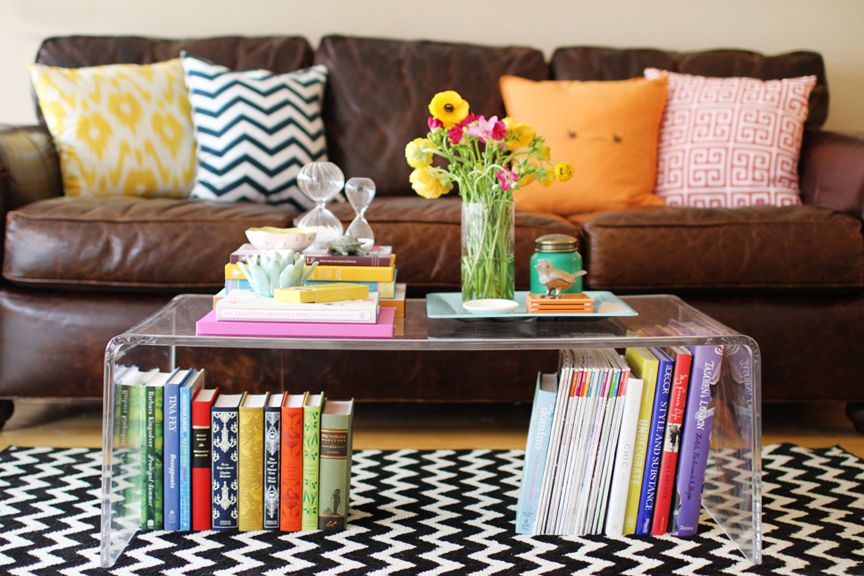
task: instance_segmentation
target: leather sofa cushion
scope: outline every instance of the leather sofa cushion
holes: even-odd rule
[[[861,221],[857,218],[810,206],[791,207],[762,207],[730,209],[660,208],[608,213],[597,217],[584,225],[587,283],[592,289],[668,291],[673,292],[729,290],[733,291],[859,291],[864,285],[864,245],[861,234]]]
[[[366,214],[375,234],[376,243],[392,245],[397,255],[398,282],[407,282],[411,290],[438,289],[458,290],[460,286],[461,232],[461,201],[455,198],[443,198],[427,200],[414,196],[375,199]],[[578,227],[557,216],[516,212],[515,259],[517,289],[527,289],[529,282],[529,260],[534,251],[534,239],[545,234],[561,233],[579,237]],[[354,218],[354,212],[348,204],[335,206],[334,211],[346,225]]]
[[[553,77],[562,80],[618,80],[642,76],[645,68],[652,67],[687,74],[720,77],[742,76],[766,80],[815,75],[818,83],[810,95],[808,119],[805,126],[809,129],[816,129],[822,126],[827,118],[829,100],[824,62],[821,55],[814,52],[800,51],[770,56],[751,51],[727,49],[690,52],[675,52],[652,49],[622,49],[599,47],[576,46],[558,48],[553,54],[550,64]]]
[[[407,181],[410,170],[404,159],[404,146],[413,139],[427,134],[427,105],[435,93],[449,89],[457,90],[470,103],[472,112],[503,117],[505,112],[498,84],[499,77],[506,74],[538,80],[548,78],[548,69],[542,52],[535,49],[515,47],[495,47],[422,41],[405,41],[333,36],[323,38],[316,54],[316,63],[327,65],[329,73],[324,112],[329,158],[342,168],[346,175],[370,177],[376,182],[378,196],[413,194]]]
[[[217,290],[224,285],[224,266],[231,252],[245,241],[244,230],[251,226],[289,226],[298,214],[293,208],[249,203],[221,203],[189,200],[117,198],[97,199],[63,197],[33,203],[8,213],[3,277],[14,284],[84,289],[177,291],[186,290]]]

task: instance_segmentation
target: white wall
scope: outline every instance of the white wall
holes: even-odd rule
[[[433,0],[429,1],[393,0],[0,0],[0,123],[33,122],[27,69],[42,38],[67,34],[133,34],[169,37],[239,34],[247,35],[300,34],[316,45],[321,36],[330,33],[401,38],[464,41],[488,44],[517,44],[535,46],[549,54],[556,46],[586,44],[622,47],[654,47],[683,50],[724,47],[743,48],[772,53],[808,48],[822,53],[826,61],[831,102],[829,129],[864,133],[864,0],[590,0]]]

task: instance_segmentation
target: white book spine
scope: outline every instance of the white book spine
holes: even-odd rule
[[[611,536],[623,536],[623,530],[629,486],[640,406],[642,398],[643,384],[642,379],[628,378],[621,429],[615,456],[615,466],[610,487],[609,501],[606,522],[605,534]]]
[[[265,309],[234,309],[217,306],[216,317],[219,321],[285,322],[334,323],[362,323],[371,324],[377,322],[377,315],[375,309],[370,307],[364,310],[339,309],[323,310],[287,310]]]

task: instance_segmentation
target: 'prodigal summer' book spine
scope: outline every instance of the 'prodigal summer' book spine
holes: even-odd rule
[[[264,518],[263,525],[264,529],[279,529],[280,521],[280,465],[281,431],[281,405],[273,407],[268,405],[265,409],[264,416],[264,481],[263,494]],[[281,400],[281,394],[277,397]]]
[[[348,514],[352,448],[352,429],[353,401],[328,401],[321,416],[319,502],[319,519],[318,528],[322,530],[344,530]]]

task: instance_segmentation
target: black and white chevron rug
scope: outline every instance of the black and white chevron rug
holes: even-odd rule
[[[805,574],[864,575],[864,461],[838,448],[812,450],[789,445],[772,445],[763,450],[764,563],[755,567],[741,558],[719,527],[705,515],[698,538],[652,537],[540,537],[514,536],[512,529],[523,451],[355,451],[350,528],[344,532],[287,534],[275,532],[233,533],[191,532],[140,532],[112,570],[98,569],[100,451],[89,449],[11,448],[0,452],[0,573],[18,576],[50,574],[183,575],[384,574],[552,574],[801,575]]]

